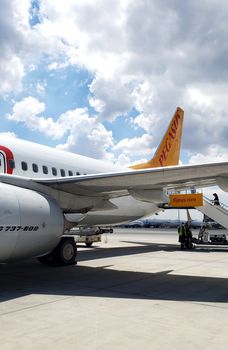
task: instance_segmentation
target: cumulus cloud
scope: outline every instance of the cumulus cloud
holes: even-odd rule
[[[152,158],[154,154],[155,150],[151,145],[152,143],[152,138],[149,134],[144,134],[140,137],[136,137],[129,139],[130,138],[125,138],[121,140],[112,147],[112,151],[113,151],[116,157],[116,163],[122,165],[128,166],[130,164],[140,163]]]
[[[109,131],[98,121],[96,117],[91,117],[88,113],[87,108],[77,108],[73,110],[69,110],[61,114],[55,120],[51,117],[45,117],[41,115],[45,113],[45,103],[40,101],[33,97],[29,96],[15,103],[13,107],[13,113],[8,115],[7,118],[18,123],[23,123],[29,130],[36,130],[54,139],[61,139],[65,134],[67,138],[66,142],[57,146],[60,149],[78,153],[84,155],[102,159],[106,159],[113,161],[114,157],[110,150],[114,145],[111,131]]]
[[[17,94],[23,90],[23,80],[27,72],[31,71],[31,67],[36,67],[43,55],[55,57],[56,56],[56,52],[61,51],[62,45],[61,40],[51,33],[50,28],[45,29],[45,20],[41,26],[37,23],[36,27],[30,23],[32,12],[33,1],[29,0],[19,1],[21,0],[1,0],[0,25],[0,44],[1,48],[0,65],[0,77],[1,81],[0,90],[0,97],[6,98],[11,93]]]
[[[66,143],[57,145],[57,148],[78,153],[82,155],[93,157],[93,158],[104,159],[111,161],[113,160],[113,154],[109,151],[113,144],[112,132],[107,130],[101,123],[99,123],[95,117],[89,117],[87,110],[79,109],[80,110],[71,111],[59,117],[59,122],[63,127],[67,125],[69,129],[70,125],[70,132],[67,138]],[[72,114],[74,114],[75,118],[72,118]]]
[[[7,118],[16,122],[23,123],[28,129],[35,130],[42,132],[48,136],[55,138],[59,138],[63,136],[65,132],[65,130],[60,123],[56,122],[51,118],[46,118],[39,115],[45,111],[45,105],[43,102],[39,102],[36,98],[29,96],[18,102],[16,102],[13,108],[13,113],[8,115]]]
[[[6,97],[11,91],[19,91],[23,88],[21,82],[24,75],[24,67],[21,61],[17,56],[14,55],[10,57],[6,57],[5,60],[0,58],[0,75],[1,79],[0,90],[0,94],[2,97]]]
[[[126,167],[130,166],[131,162],[130,158],[126,155],[122,153],[122,154],[119,155],[116,160],[115,163],[116,164],[120,166],[126,166]]]
[[[211,142],[208,138],[198,137],[207,134],[202,119],[208,119],[208,109],[204,109],[207,99],[205,91],[208,85],[213,82],[213,92],[221,92],[219,86],[223,82],[223,92],[220,106],[224,106],[222,115],[226,109],[224,103],[227,84],[227,76],[225,67],[227,54],[225,35],[228,25],[225,19],[228,9],[226,2],[221,2],[219,10],[215,2],[204,1],[200,3],[194,1],[183,4],[168,1],[162,2],[128,1],[124,2],[114,1],[107,2],[101,0],[95,3],[87,0],[82,5],[68,0],[68,6],[57,5],[49,0],[42,3],[42,14],[45,19],[45,24],[49,23],[55,36],[63,39],[66,44],[64,48],[68,64],[83,66],[94,73],[95,77],[90,87],[92,95],[89,100],[91,105],[98,113],[101,119],[109,119],[114,120],[117,116],[124,115],[133,108],[138,109],[139,115],[132,122],[137,126],[145,129],[150,135],[154,134],[154,142],[158,143],[158,129],[165,126],[172,112],[178,103],[186,107],[186,119],[189,119],[188,126],[192,123],[192,129],[198,124],[197,131],[197,141],[194,145],[186,135],[185,145],[190,148],[203,143],[204,153]],[[214,122],[208,128],[221,130],[218,119],[214,117]],[[111,12],[113,20],[108,20]],[[201,95],[196,96],[198,91]]]
[[[228,154],[226,153],[226,149],[221,149],[220,146],[214,145],[213,145],[209,147],[207,152],[206,154],[198,153],[194,154],[190,156],[189,163],[195,164],[204,163],[217,162],[228,161]]]
[[[9,2],[4,0],[1,2],[0,23],[0,44],[1,48],[0,65],[0,77],[1,81],[0,90],[0,96],[6,97],[5,96],[12,91],[19,91],[21,88],[21,81],[24,75],[24,66],[21,57],[21,52],[23,44],[23,31],[27,31],[28,15],[28,11],[30,2],[26,0],[19,5],[19,1],[14,0]]]
[[[132,105],[132,99],[128,89],[124,84],[120,84],[114,78],[113,81],[107,80],[100,78],[96,78],[90,86],[90,90],[95,97],[90,97],[90,104],[99,114],[99,119],[108,119],[113,120],[117,117],[126,115],[129,110],[131,109]]]
[[[144,148],[154,147],[160,141],[161,135],[177,105],[183,107],[186,111],[183,147],[188,150],[191,160],[197,161],[196,154],[206,157],[214,156],[221,160],[219,147],[215,147],[212,155],[212,145],[219,146],[227,154],[228,145],[227,130],[228,123],[227,112],[228,108],[227,104],[228,72],[227,68],[228,48],[226,39],[228,28],[228,4],[225,0],[218,2],[204,0],[200,2],[195,0],[181,3],[177,1],[111,0],[105,0],[77,2],[73,0],[59,1],[46,0],[39,2],[39,7],[36,11],[37,21],[31,25],[31,1],[3,0],[1,4],[0,23],[0,42],[2,50],[0,61],[0,95],[4,97],[11,92],[23,91],[23,80],[29,70],[41,62],[41,58],[46,59],[47,69],[56,71],[70,67],[77,69],[83,68],[91,73],[92,79],[88,101],[98,117],[93,120],[89,117],[88,130],[93,123],[93,132],[80,142],[86,142],[95,148],[95,139],[104,133],[105,148],[118,152],[124,150],[125,142],[112,146],[112,137],[102,123],[108,119],[113,122],[118,117],[125,117],[134,109],[139,114],[132,118],[132,124],[137,128],[145,129]],[[46,134],[50,128],[49,136],[59,138],[64,136],[68,138],[63,147],[81,147],[68,130],[63,132],[61,120],[65,118],[70,119],[67,115],[59,116],[58,120],[45,116],[45,110],[39,111],[40,104],[25,99],[24,104],[16,105],[10,120],[20,121]],[[36,84],[38,94],[45,94],[44,85]],[[31,116],[26,115],[26,122],[21,111],[22,107],[30,111]],[[102,154],[101,145],[97,142],[98,155],[106,157],[106,153]],[[129,153],[125,152],[123,157],[130,157]],[[136,147],[131,153],[136,156]],[[38,109],[33,112],[32,105]],[[68,113],[74,119],[74,113]],[[131,144],[137,143],[135,138]]]
[[[191,86],[186,90],[184,98],[186,102],[186,113],[185,126],[183,138],[183,145],[188,150],[192,163],[192,159],[196,160],[195,154],[197,153],[203,155],[199,158],[213,159],[218,160],[226,157],[228,146],[227,127],[228,129],[228,119],[227,115],[228,105],[225,95],[224,84],[219,84],[215,85],[209,84],[206,87],[199,84],[193,87]]]

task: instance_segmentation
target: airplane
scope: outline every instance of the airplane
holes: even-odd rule
[[[0,154],[0,262],[7,262],[15,260],[37,257],[39,261],[45,264],[70,265],[75,263],[77,250],[74,238],[64,234],[74,226],[98,225],[107,225],[124,222],[155,213],[159,210],[158,204],[167,201],[165,191],[171,189],[181,189],[196,186],[204,187],[216,184],[228,191],[228,181],[226,177],[228,173],[228,162],[209,164],[178,166],[184,111],[178,107],[162,140],[152,160],[137,167],[124,168],[98,160],[62,151],[15,138],[1,137]]]
[[[123,224],[123,227],[131,228],[134,227],[148,228],[152,227],[159,228],[157,227],[166,228],[178,228],[182,223],[183,225],[186,221],[185,220],[165,219],[160,219],[146,218],[148,219],[135,220],[125,224]],[[201,228],[203,225],[203,221],[195,220],[191,220],[191,228]]]

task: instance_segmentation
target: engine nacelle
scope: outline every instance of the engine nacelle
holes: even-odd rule
[[[61,210],[55,200],[43,194],[30,190],[2,183],[0,183],[0,262],[4,262],[17,259],[35,257],[49,252],[57,245],[63,233],[64,227],[64,218]]]

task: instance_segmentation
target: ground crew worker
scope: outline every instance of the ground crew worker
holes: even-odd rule
[[[214,200],[213,201],[214,205],[220,205],[220,203],[217,193],[214,193],[213,196],[214,196]]]

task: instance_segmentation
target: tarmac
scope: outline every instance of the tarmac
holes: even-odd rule
[[[16,349],[25,350],[37,349],[42,350],[49,349],[109,350],[170,349],[181,350],[195,349],[216,350],[228,348],[228,333],[226,328],[228,324],[228,247],[209,247],[197,246],[194,250],[184,251],[180,250],[175,230],[143,229],[116,229],[113,234],[104,235],[102,242],[89,249],[81,245],[78,250],[78,265],[66,267],[49,267],[39,264],[35,259],[13,264],[0,264],[1,283],[0,288],[0,350]],[[228,231],[224,231],[228,236]]]

